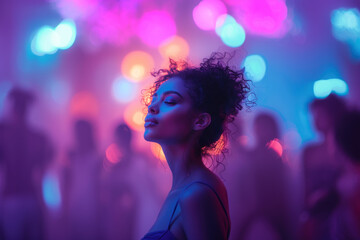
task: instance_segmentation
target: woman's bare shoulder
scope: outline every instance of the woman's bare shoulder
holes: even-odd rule
[[[197,236],[193,239],[226,239],[226,234],[228,222],[226,214],[222,206],[223,203],[227,210],[227,199],[225,187],[221,181],[214,178],[206,178],[192,184],[184,191],[179,200],[182,216],[182,222],[186,236]]]

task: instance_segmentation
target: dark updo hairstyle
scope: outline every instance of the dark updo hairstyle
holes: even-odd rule
[[[144,99],[146,106],[150,106],[150,101],[153,95],[158,89],[162,83],[173,77],[179,77],[183,80],[191,98],[194,108],[200,111],[209,113],[211,117],[211,123],[204,131],[200,138],[197,146],[203,156],[208,156],[212,152],[217,153],[225,153],[225,147],[227,128],[227,123],[232,122],[239,111],[243,109],[244,104],[249,107],[252,103],[247,97],[250,92],[249,80],[244,79],[244,69],[236,70],[228,65],[234,54],[214,52],[209,58],[205,58],[199,67],[194,67],[183,61],[179,62],[169,59],[169,69],[161,69],[152,73],[153,76],[158,78],[150,89],[144,95]]]

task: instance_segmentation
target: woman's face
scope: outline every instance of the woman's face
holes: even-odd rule
[[[148,108],[148,112],[145,121],[145,131],[144,136],[145,140],[159,143],[174,144],[187,141],[193,132],[193,123],[196,116],[196,112],[193,108],[191,98],[186,87],[185,87],[182,79],[178,77],[175,77],[168,80],[162,84],[153,96],[152,102]]]

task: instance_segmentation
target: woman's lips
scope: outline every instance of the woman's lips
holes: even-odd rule
[[[145,128],[152,127],[158,124],[154,122],[145,122],[144,126]]]
[[[153,118],[145,118],[145,122],[144,126],[145,128],[150,127],[152,127],[158,124],[158,121]]]

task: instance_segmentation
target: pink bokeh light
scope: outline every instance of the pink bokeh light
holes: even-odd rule
[[[86,18],[91,15],[96,11],[99,6],[99,0],[53,0],[53,1],[55,5],[58,9],[61,15],[66,18],[78,19],[82,19]]]
[[[100,8],[92,18],[91,17],[90,23],[92,35],[94,36],[103,42],[111,43],[117,45],[123,45],[128,43],[131,37],[135,34],[134,30],[137,22],[135,16],[134,12],[128,10],[123,8],[115,7],[111,9]]]
[[[195,23],[200,29],[205,30],[215,30],[216,25],[216,21],[219,16],[227,13],[227,11],[226,7],[221,1],[215,0],[202,0],[193,10],[193,18]]]
[[[281,37],[285,34],[287,30],[287,26],[286,22],[288,9],[284,0],[243,0],[239,2],[234,10],[237,18],[242,25],[244,26],[248,33],[252,34],[265,36],[272,37]]]
[[[153,10],[155,11],[150,11],[143,14],[138,23],[137,30],[137,34],[142,41],[147,45],[153,47],[158,47],[161,43],[169,38],[174,36],[176,33],[176,25],[174,20],[172,16],[167,11],[159,10]]]

